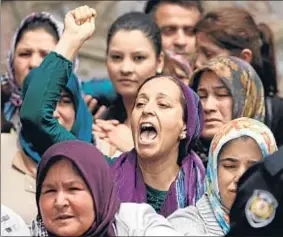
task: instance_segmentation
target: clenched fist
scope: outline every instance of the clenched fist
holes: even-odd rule
[[[96,12],[94,9],[87,6],[77,7],[76,9],[71,11],[66,14],[64,22],[65,26],[64,33],[74,37],[79,37],[82,42],[83,42],[90,38],[94,32],[95,30],[95,24]]]
[[[66,14],[64,22],[65,27],[64,32],[62,36],[56,46],[54,51],[60,54],[69,60],[72,61],[84,42],[92,36],[95,30],[95,25],[96,11],[88,6],[83,6],[71,11]]]

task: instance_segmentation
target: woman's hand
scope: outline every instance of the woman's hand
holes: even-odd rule
[[[132,135],[132,132],[130,128],[123,124],[120,124],[119,121],[115,120],[108,120],[106,121],[97,119],[95,124],[93,126],[93,131],[94,135],[107,142],[118,149],[119,150],[123,152],[130,151],[134,146]]]
[[[95,30],[95,24],[96,12],[94,9],[87,6],[81,6],[71,11],[66,14],[64,22],[65,26],[64,33],[65,34],[71,37],[75,37],[83,43],[88,39],[91,37]]]
[[[96,12],[94,9],[87,6],[83,6],[71,11],[66,14],[64,22],[65,27],[64,32],[56,46],[54,51],[60,54],[72,62],[76,54],[85,41],[89,39],[93,34],[95,30],[95,24]]]
[[[98,100],[90,95],[85,95],[84,98],[84,100],[86,104],[87,105],[90,112],[92,113],[93,117],[94,120],[98,119],[106,112],[107,108],[105,105],[101,105],[100,107],[98,104]],[[99,107],[95,113],[94,115],[94,112],[95,110],[98,105]]]

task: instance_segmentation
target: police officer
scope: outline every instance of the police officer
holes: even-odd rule
[[[283,236],[283,146],[277,152],[260,162],[250,168],[241,178],[238,185],[238,194],[230,212],[230,232],[225,236]]]

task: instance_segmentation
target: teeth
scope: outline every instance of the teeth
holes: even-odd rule
[[[153,127],[153,125],[149,123],[143,123],[141,126],[142,129],[150,127]]]

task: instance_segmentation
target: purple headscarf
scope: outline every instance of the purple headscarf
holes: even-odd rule
[[[36,197],[38,212],[38,221],[42,221],[39,206],[39,200],[41,191],[41,187],[48,170],[50,167],[50,162],[56,160],[57,156],[65,157],[71,161],[78,169],[82,175],[91,192],[95,205],[96,218],[95,221],[88,231],[83,236],[115,236],[114,230],[112,225],[114,221],[114,215],[118,212],[120,205],[114,185],[113,178],[111,174],[110,169],[102,153],[94,146],[88,143],[76,140],[72,141],[66,141],[58,143],[50,147],[44,154],[40,163],[37,174],[36,191]]]
[[[201,197],[204,191],[204,186],[205,169],[200,158],[191,150],[191,148],[200,135],[203,127],[203,112],[199,98],[195,92],[180,81],[180,84],[185,98],[186,106],[186,110],[185,119],[187,127],[186,142],[186,153],[185,157],[182,157],[181,164],[181,169],[184,175],[184,193],[180,194],[177,186],[179,175],[177,176],[175,181],[171,185],[164,202],[161,207],[160,214],[166,217],[179,208],[178,203],[178,195],[184,195],[186,200],[185,206],[190,205],[195,205],[196,201]],[[116,187],[118,191],[118,195],[122,202],[131,202],[140,203],[147,202],[146,188],[141,171],[138,165],[137,158],[137,154],[135,148],[132,151],[122,154],[111,168],[116,173]]]

